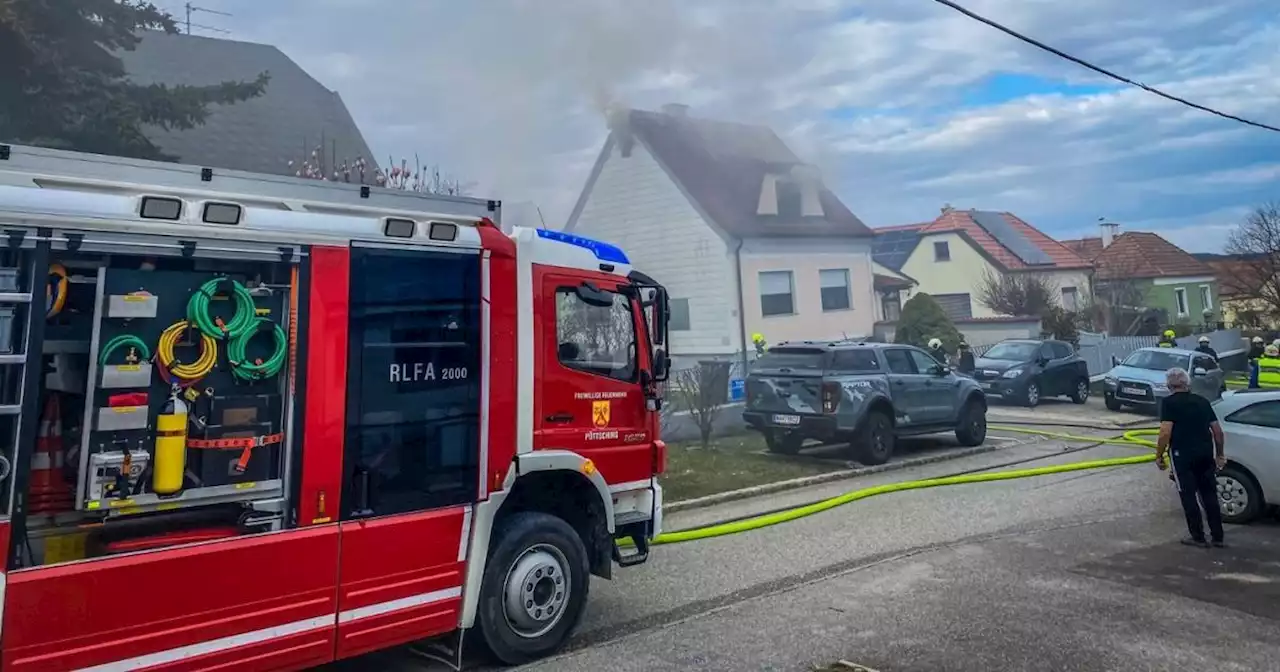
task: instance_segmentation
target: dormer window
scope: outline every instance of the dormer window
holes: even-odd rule
[[[820,198],[821,183],[817,171],[810,166],[798,165],[790,170],[788,174],[766,174],[762,181],[757,211],[758,215],[793,219],[805,217],[823,217],[824,213]]]
[[[802,216],[801,197],[801,188],[797,183],[786,179],[779,179],[776,184],[777,200],[777,213],[780,217],[793,218]]]

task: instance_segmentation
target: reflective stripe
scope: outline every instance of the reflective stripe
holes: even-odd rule
[[[215,653],[325,628],[334,627],[336,623],[346,623],[410,608],[461,597],[460,586],[384,602],[324,616],[316,617],[167,650],[81,669],[77,672],[127,672],[172,663],[187,658]],[[0,573],[0,595],[3,591],[3,575]]]
[[[172,663],[187,658],[219,652],[333,626],[334,622],[333,616],[322,616],[222,638],[87,668],[83,668],[78,672],[123,672],[142,669]]]
[[[465,508],[457,558],[458,563],[466,561],[470,543],[472,516],[473,518],[473,507],[469,505]]]
[[[338,623],[344,623],[389,613],[395,611],[460,597],[462,592],[460,586],[398,599],[342,612],[338,616]]]

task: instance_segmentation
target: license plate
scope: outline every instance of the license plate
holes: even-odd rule
[[[1125,387],[1120,389],[1123,393],[1132,395],[1141,396],[1145,396],[1146,392],[1143,388]]]
[[[773,416],[773,423],[780,425],[800,425],[800,416],[796,415],[783,415],[779,414]]]

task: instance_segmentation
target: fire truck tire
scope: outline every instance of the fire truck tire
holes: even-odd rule
[[[560,518],[540,512],[522,512],[513,515],[502,523],[493,538],[499,541],[492,547],[483,577],[477,615],[482,636],[494,656],[505,665],[525,664],[555,652],[574,630],[583,612],[589,587],[589,566],[583,541],[573,527]]]

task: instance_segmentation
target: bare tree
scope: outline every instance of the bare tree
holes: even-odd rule
[[[703,367],[699,366],[681,370],[675,374],[674,387],[684,409],[688,411],[699,430],[701,446],[707,449],[718,417],[723,407],[723,395],[724,391],[708,383],[708,376],[704,375]]]
[[[1092,329],[1114,335],[1132,333],[1147,312],[1146,286],[1138,278],[1138,263],[1127,259],[1108,260],[1105,264],[1097,264],[1090,278],[1091,294],[1085,306],[1080,311]]]
[[[1264,303],[1273,315],[1280,315],[1280,203],[1270,203],[1259,207],[1229,236],[1225,249],[1226,253],[1235,257],[1238,262],[1234,284],[1243,289],[1248,296]]]
[[[1058,286],[1040,274],[1030,273],[997,273],[987,269],[979,286],[979,301],[998,314],[1014,316],[1042,316],[1051,308],[1058,305],[1057,294]]]

